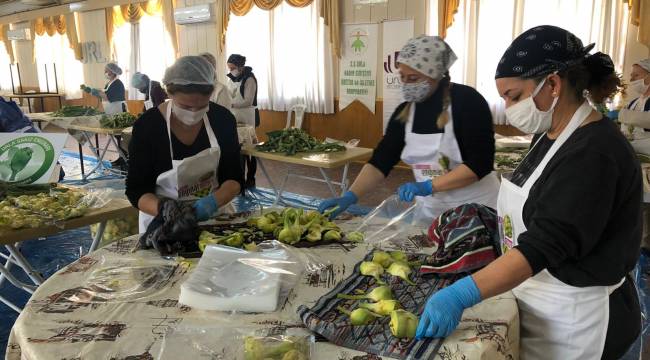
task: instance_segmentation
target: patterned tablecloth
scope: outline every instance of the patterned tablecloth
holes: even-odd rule
[[[248,327],[277,334],[289,328],[305,328],[295,310],[301,305],[313,306],[317,300],[350,274],[358,261],[370,250],[367,245],[349,246],[334,245],[303,250],[326,265],[320,272],[303,275],[279,310],[273,313],[251,314],[236,314],[202,311],[178,305],[179,287],[193,269],[188,263],[159,257],[153,250],[133,251],[137,241],[137,235],[116,242],[82,258],[55,274],[39,287],[17,320],[11,332],[6,355],[8,360],[32,359],[157,359],[164,348],[164,358],[202,359],[190,341],[167,347],[163,346],[166,333],[173,329],[214,329],[215,344],[220,341],[230,347],[242,347],[242,341],[225,341],[217,338],[225,327]],[[442,345],[437,359],[518,359],[519,319],[515,299],[510,292],[486,301],[466,311],[459,327]],[[381,358],[336,346],[324,341],[315,343],[315,359],[331,360],[376,359]],[[230,356],[216,356],[211,352],[213,359],[234,359]]]

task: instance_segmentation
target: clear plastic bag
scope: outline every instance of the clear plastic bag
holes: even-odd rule
[[[305,272],[318,272],[327,265],[303,251],[285,245],[277,241],[266,241],[259,244],[257,252],[250,252],[241,249],[218,245],[207,245],[198,264],[190,276],[181,286],[179,303],[195,308],[205,310],[244,312],[274,312],[286,298]]]
[[[277,334],[268,328],[260,329],[241,327],[229,327],[225,326],[213,327],[208,327],[180,325],[167,330],[163,339],[160,350],[156,359],[161,360],[192,359],[247,360],[287,359],[292,360],[309,360],[313,357],[314,336],[304,329],[288,329],[281,334]]]
[[[127,302],[150,297],[164,290],[178,266],[177,262],[173,260],[167,260],[152,256],[145,261],[141,260],[126,260],[106,266],[101,266],[92,272],[84,284],[80,287],[66,295],[66,300],[72,302],[92,303],[119,302]]]
[[[363,233],[365,242],[377,246],[390,245],[400,248],[418,249],[422,246],[412,241],[412,236],[422,234],[427,227],[425,224],[430,223],[430,219],[426,219],[426,223],[419,214],[419,210],[417,204],[400,201],[396,194],[385,200],[367,215],[363,219],[360,224],[352,227],[355,231]],[[345,227],[351,227],[346,224]]]

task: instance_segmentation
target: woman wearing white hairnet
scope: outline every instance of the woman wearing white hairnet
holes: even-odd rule
[[[619,113],[619,120],[623,125],[623,132],[636,139],[646,138],[650,138],[650,101],[647,100],[650,96],[650,57],[638,62],[632,66],[630,81],[627,91],[632,101],[623,109]]]
[[[104,70],[105,76],[108,81],[103,90],[96,89],[92,89],[92,94],[101,98],[103,107],[105,113],[110,115],[127,111],[125,100],[125,88],[123,82],[118,78],[122,73],[122,69],[115,63],[111,62],[106,65]]]
[[[151,80],[148,75],[138,72],[136,72],[132,77],[131,86],[137,89],[141,93],[145,95],[144,107],[144,111],[148,110],[151,108],[156,107],[166,101],[168,97],[167,94],[158,81]]]
[[[227,204],[240,192],[243,179],[240,163],[240,149],[234,117],[227,109],[209,101],[214,89],[214,67],[200,56],[186,56],[178,59],[165,73],[163,83],[171,100],[145,112],[134,124],[132,140],[129,147],[129,170],[126,182],[126,194],[132,204],[140,210],[140,232],[144,232],[154,216],[158,214],[160,201],[162,197],[185,201],[192,201],[197,221],[208,220],[221,207]]]

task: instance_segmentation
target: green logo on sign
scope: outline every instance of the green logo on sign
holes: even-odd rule
[[[27,184],[35,182],[43,176],[50,168],[54,161],[54,150],[53,146],[47,139],[36,136],[24,136],[12,140],[0,146],[0,180],[21,184]]]
[[[350,35],[351,38],[351,42],[350,47],[353,49],[354,53],[364,53],[367,49],[367,47],[365,41],[361,38],[364,37],[368,38],[368,35],[364,30],[360,29],[354,29]]]

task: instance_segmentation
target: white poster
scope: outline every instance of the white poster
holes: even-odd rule
[[[396,61],[398,60],[399,52],[408,40],[414,36],[414,20],[399,20],[397,21],[387,21],[383,22],[383,75],[383,130],[384,132],[392,114],[397,106],[403,102],[400,86],[401,86],[399,72],[396,66]]]
[[[345,108],[351,103],[357,100],[363,104],[373,113],[375,113],[376,90],[377,73],[376,75],[377,63],[377,40],[378,24],[344,24],[342,31],[344,43],[340,64],[340,88],[339,107],[341,110]]]
[[[61,151],[66,142],[67,134],[25,133],[0,133],[0,180],[7,182],[22,184],[41,184],[48,183],[50,179]]]

